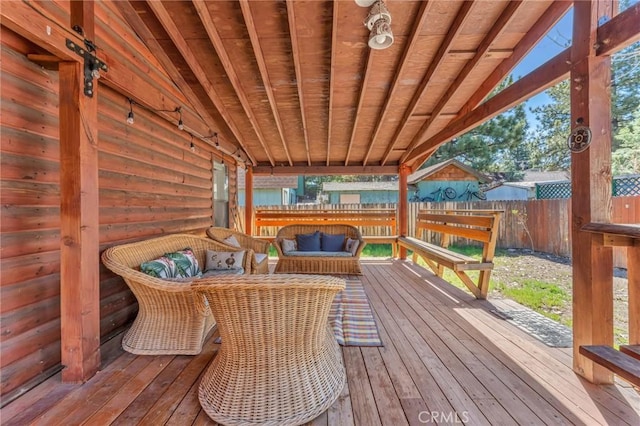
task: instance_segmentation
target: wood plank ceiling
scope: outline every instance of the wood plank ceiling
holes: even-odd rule
[[[352,0],[220,1],[188,1],[140,1],[116,2],[128,22],[156,56],[205,121],[238,148],[237,154],[255,165],[278,169],[282,166],[368,166],[397,166],[405,160],[413,149],[447,126],[450,121],[476,107],[500,80],[567,9],[570,2],[534,1],[412,1],[390,0],[386,3],[392,16],[393,46],[383,50],[371,50],[367,44],[369,32],[363,24],[369,9],[360,7]]]

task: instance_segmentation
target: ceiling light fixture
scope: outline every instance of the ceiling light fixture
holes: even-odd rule
[[[394,38],[391,29],[391,16],[385,4],[382,0],[377,0],[371,7],[368,15],[363,24],[370,30],[370,32],[368,44],[371,49],[384,49],[393,44]]]
[[[375,4],[376,0],[355,0],[355,2],[358,6],[363,7],[370,7],[374,2]]]

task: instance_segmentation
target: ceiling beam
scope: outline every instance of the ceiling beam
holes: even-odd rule
[[[413,151],[406,161],[415,170],[421,163],[422,158],[428,155],[442,144],[459,135],[479,125],[527,99],[543,91],[547,88],[567,78],[571,64],[571,48],[568,48],[544,64],[492,97],[469,113],[454,120],[444,129],[424,142]]]
[[[259,175],[390,175],[397,174],[399,169],[397,165],[376,166],[371,166],[353,165],[349,166],[337,165],[332,166],[320,165],[296,165],[292,166],[277,166],[273,167],[265,166],[257,166],[253,167],[253,172],[254,176]]]
[[[523,1],[510,1],[506,7],[477,48],[475,56],[468,62],[464,66],[456,78],[447,90],[441,97],[431,113],[431,117],[426,120],[414,137],[400,160],[401,164],[409,156],[411,152],[424,137],[433,123],[455,95],[458,90],[477,66],[491,46],[502,33],[517,11],[522,5]]]
[[[426,91],[428,84],[433,76],[444,62],[447,53],[451,48],[454,40],[456,39],[467,20],[471,15],[471,11],[475,4],[475,1],[464,1],[452,24],[448,30],[446,35],[423,78],[403,116],[385,153],[381,162],[382,165],[386,164],[392,151],[399,140],[400,135],[407,124],[408,120],[414,113],[416,108]]]
[[[380,115],[376,121],[375,128],[372,134],[363,162],[366,166],[376,140],[388,113],[390,109],[389,107],[392,99],[399,85],[400,78],[404,71],[405,67],[409,61],[408,60],[414,52],[419,36],[421,30],[425,24],[429,9],[434,4],[434,0],[423,0],[420,5],[420,8],[406,46],[402,54],[399,67],[396,69],[390,89],[387,94]]]
[[[250,105],[250,102],[245,92],[241,82],[229,57],[223,42],[216,28],[205,1],[203,0],[193,0],[192,2],[207,33],[212,44],[238,98],[242,107],[245,112],[264,151],[272,165],[275,164],[273,157],[269,149],[257,119]],[[248,156],[249,153],[245,150]]]
[[[332,138],[333,107],[334,93],[335,69],[336,54],[335,53],[338,47],[338,39],[337,35],[338,31],[338,21],[339,17],[338,10],[340,2],[335,0],[332,4],[333,9],[332,20],[332,38],[331,47],[330,70],[329,88],[328,111],[327,136],[327,150],[326,165],[329,166],[330,161]]]
[[[364,104],[364,98],[370,75],[370,71],[372,67],[374,53],[374,49],[367,47],[364,49],[368,49],[367,58],[364,67],[363,75],[356,112],[353,122],[352,132],[345,160],[345,166],[348,166],[349,159],[354,142],[356,133],[358,129],[358,122],[361,115],[361,111]]]
[[[640,39],[640,3],[637,3],[627,9],[599,27],[597,33],[598,46],[595,53],[599,56],[606,55],[610,55],[624,48]]]
[[[498,66],[480,86],[459,111],[460,116],[465,115],[477,107],[505,77],[509,75],[514,68],[564,15],[572,5],[573,1],[558,1],[552,3],[549,7],[529,30],[513,49],[513,54],[508,58],[502,61]]]
[[[271,109],[282,144],[284,150],[290,165],[294,165],[286,142],[282,120],[280,116],[268,71],[260,43],[253,17],[248,0],[240,0],[240,5],[244,20],[246,29],[249,35],[255,57],[260,73],[264,88],[268,98]]]
[[[222,99],[209,79],[207,74],[200,64],[187,42],[182,36],[178,28],[161,2],[157,1],[147,1],[147,4],[163,27],[199,82],[202,86],[218,111],[225,121],[238,141],[241,148],[249,158],[252,164],[257,164],[256,160],[243,142],[242,135],[225,105]]]
[[[291,41],[292,55],[294,63],[296,79],[301,116],[307,159],[308,164],[311,165],[311,159],[309,149],[309,142],[308,131],[306,121],[306,110],[304,104],[303,78],[302,73],[300,59],[300,51],[298,41],[296,26],[296,20],[294,8],[295,7],[294,0],[286,0],[287,14]]]
[[[229,141],[235,139],[235,135],[230,138],[228,134],[225,139],[218,137],[218,147],[206,137],[210,136],[214,133],[222,133],[226,134],[229,130],[225,123],[221,126],[208,112],[203,104],[163,49],[153,35],[131,4],[127,1],[118,1],[113,4],[120,11],[127,22],[144,43],[150,51],[163,67],[175,84],[184,94],[190,105],[210,128],[216,128],[220,130],[214,132],[213,130],[209,129],[205,132],[199,131],[191,127],[194,123],[186,117],[187,110],[182,109],[185,116],[185,127],[194,132],[196,136],[200,138],[207,143],[230,155],[237,149],[237,146]]]
[[[451,50],[448,54],[448,59],[455,59],[468,60],[473,59],[476,54],[477,50]],[[513,53],[513,49],[489,49],[485,54],[484,58],[499,59],[505,59],[510,57]]]

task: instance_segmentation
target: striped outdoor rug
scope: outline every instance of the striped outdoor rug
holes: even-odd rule
[[[337,294],[334,300],[330,311],[329,318],[335,336],[339,344],[343,346],[383,346],[382,342],[379,335],[378,328],[361,281],[358,279],[347,279],[345,290]]]

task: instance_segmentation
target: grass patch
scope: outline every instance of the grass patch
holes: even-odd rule
[[[554,310],[563,309],[570,299],[569,295],[565,290],[554,284],[532,279],[524,279],[515,286],[508,286],[501,282],[496,282],[494,286],[495,290],[501,293],[506,297],[511,299],[555,321],[563,323],[560,313],[553,312]]]
[[[391,244],[367,244],[363,250],[362,255],[364,257],[382,257],[387,258],[392,256],[392,251]]]

